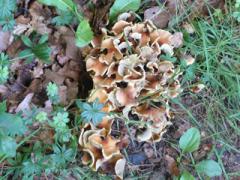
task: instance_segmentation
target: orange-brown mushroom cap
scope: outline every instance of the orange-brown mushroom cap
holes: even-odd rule
[[[100,62],[99,59],[93,58],[89,58],[86,63],[87,72],[88,71],[92,71],[94,72],[96,76],[100,76],[104,75],[104,72],[105,74],[108,68],[107,64]]]

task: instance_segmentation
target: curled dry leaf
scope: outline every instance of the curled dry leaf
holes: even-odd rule
[[[145,9],[144,16],[144,20],[151,20],[154,24],[155,25],[159,28],[163,28],[167,27],[170,20],[171,15],[170,14],[167,10],[164,9],[159,7],[160,6],[154,6],[156,7],[152,7],[146,10]]]
[[[49,23],[46,18],[50,16],[50,12],[45,9],[43,9],[43,5],[36,1],[31,4],[30,9],[29,11],[32,18],[32,20],[30,22],[31,27],[28,29],[27,34],[31,34],[33,31],[37,31],[38,33],[43,35],[46,34],[50,34],[52,31],[53,30],[47,27],[47,26]]]
[[[36,67],[34,67],[33,73],[33,77],[36,78],[40,78],[43,74],[43,65],[44,67],[43,63],[39,62]]]
[[[50,34],[52,31],[52,29],[48,28],[49,21],[48,18],[51,17],[51,13],[49,9],[43,9],[43,5],[36,1],[30,4],[29,13],[31,17],[32,18],[27,17],[27,18],[22,15],[18,16],[16,19],[16,26],[14,27],[13,34],[17,35],[21,35],[24,34],[29,35],[33,32],[35,31],[40,34],[44,35],[45,34]]]
[[[21,24],[19,23],[14,27],[13,34],[16,35],[20,36],[21,35],[29,29],[31,28],[31,25],[29,24]]]
[[[198,93],[204,89],[206,87],[204,86],[206,85],[202,84],[199,83],[194,85],[189,89],[194,93]]]
[[[32,20],[28,17],[25,17],[24,15],[21,15],[19,16],[15,19],[17,24],[27,24]]]
[[[45,100],[43,111],[47,113],[51,113],[53,111],[53,107],[51,102],[52,101],[48,100],[46,102]]]
[[[7,31],[7,32],[2,31],[2,28],[0,28],[0,52],[5,51],[8,47],[10,45],[10,41],[11,33]]]
[[[182,23],[184,24],[182,25],[185,30],[190,34],[196,33],[195,32],[195,30],[193,26],[187,22],[184,22],[186,23]]]
[[[79,49],[76,45],[75,35],[73,31],[69,28],[65,27],[60,27],[59,26],[58,31],[61,35],[60,38],[62,39],[64,44],[66,44],[66,48],[65,53],[66,57],[70,58],[71,59],[77,60],[79,57]]]
[[[37,140],[39,140],[45,144],[49,144],[49,145],[53,143],[54,143],[54,130],[49,127],[46,125],[45,124],[43,129],[42,127],[42,129],[36,137],[39,139]]]
[[[30,108],[30,104],[34,95],[34,93],[29,93],[24,99],[18,106],[16,110],[16,112],[24,111],[22,112],[27,111],[28,111],[32,108]]]
[[[167,168],[170,174],[174,175],[175,176],[179,176],[180,172],[180,171],[175,160],[175,159],[168,155],[166,155],[165,158],[165,160],[167,164]]]
[[[65,85],[61,86],[60,85],[58,93],[60,98],[60,102],[64,104],[67,104],[67,90],[68,92],[67,86],[63,86]]]
[[[170,42],[173,47],[178,48],[182,46],[183,42],[183,34],[180,32],[176,32],[178,33],[174,33],[172,37],[170,38]]]
[[[187,66],[188,66],[194,63],[195,62],[195,58],[194,58],[190,55],[182,55],[182,59],[185,63]]]
[[[6,94],[8,90],[7,86],[3,85],[0,85],[0,94],[2,95]]]
[[[149,159],[154,157],[154,151],[153,147],[149,146],[151,145],[147,143],[145,143],[143,147],[145,155],[149,158]]]

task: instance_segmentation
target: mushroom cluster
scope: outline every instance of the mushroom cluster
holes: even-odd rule
[[[119,179],[123,179],[123,175],[126,161],[124,157],[120,152],[121,148],[120,142],[121,138],[117,139],[110,135],[112,126],[113,120],[107,117],[105,117],[100,124],[96,127],[91,124],[86,124],[81,130],[79,141],[80,146],[83,153],[82,159],[83,165],[88,165],[95,171],[99,171],[104,173],[108,173],[115,174]]]
[[[182,73],[180,70],[179,62],[173,63],[172,59],[176,60],[179,55],[175,49],[179,48],[182,44],[183,37],[182,33],[172,33],[155,27],[150,20],[142,23],[131,23],[121,19],[113,26],[112,31],[103,30],[102,35],[95,37],[92,42],[92,47],[86,58],[86,67],[93,80],[94,87],[89,97],[88,102],[94,102],[97,98],[100,103],[104,104],[103,110],[107,115],[99,125],[86,124],[82,129],[79,141],[80,146],[83,152],[82,160],[84,164],[88,164],[95,170],[102,170],[102,172],[109,172],[109,167],[114,174],[122,179],[124,167],[126,161],[121,153],[121,148],[119,145],[121,139],[117,139],[111,136],[111,127],[114,117],[118,116],[122,119],[137,121],[137,130],[134,134],[139,142],[159,142],[170,124],[172,116],[169,105],[169,100],[178,96],[182,91],[180,84],[179,78]],[[195,59],[188,55],[185,61],[186,65],[192,64]]]
[[[167,126],[171,124],[170,120],[171,116],[168,103],[169,99],[177,96],[182,90],[178,78],[181,73],[179,69],[170,60],[174,55],[174,49],[182,46],[182,33],[171,34],[170,32],[164,30],[158,29],[149,21],[134,24],[120,19],[113,27],[111,32],[106,32],[101,37],[97,37],[92,41],[93,48],[86,59],[86,63],[87,71],[91,74],[94,84],[94,88],[91,93],[89,101],[93,101],[98,98],[101,103],[106,104],[102,111],[109,112],[122,112],[123,117],[130,119],[133,117],[141,122],[136,137],[139,141],[152,141],[156,142],[160,140]]]

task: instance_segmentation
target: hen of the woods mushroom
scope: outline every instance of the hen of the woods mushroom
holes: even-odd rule
[[[141,121],[138,126],[136,137],[138,141],[158,142],[166,131],[168,126],[171,125],[171,114],[169,108],[169,99],[177,97],[182,91],[179,80],[181,73],[178,63],[174,64],[168,60],[175,55],[174,50],[182,45],[182,33],[176,33],[172,34],[164,30],[158,29],[149,21],[134,24],[120,19],[113,27],[111,33],[104,30],[102,35],[94,38],[92,42],[93,47],[86,59],[86,63],[87,71],[91,74],[94,84],[94,88],[91,93],[89,99],[89,103],[97,99],[105,105],[102,110],[108,114],[99,125],[87,124],[82,128],[79,143],[83,153],[82,160],[83,164],[87,164],[95,170],[112,172],[119,178],[123,178],[123,174],[126,160],[121,153],[121,148],[119,144],[121,137],[117,138],[111,136],[111,128],[115,117],[118,116],[123,119],[130,119],[135,116],[134,120]],[[194,62],[194,58],[185,55],[186,64],[189,65]]]

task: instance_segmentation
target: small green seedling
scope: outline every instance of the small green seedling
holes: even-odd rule
[[[58,16],[54,17],[52,20],[52,24],[55,24],[57,26],[62,26],[71,24],[74,20],[75,22],[75,18],[74,16],[71,12],[67,11],[62,11],[64,10],[57,9],[57,12]]]
[[[0,56],[0,84],[4,84],[7,80],[9,77],[9,61],[8,56],[3,53],[1,53]]]
[[[105,105],[98,102],[100,101],[96,100],[92,103],[81,102],[80,100],[77,100],[77,105],[80,109],[82,111],[81,116],[84,122],[87,123],[91,122],[92,123],[95,125],[98,125],[102,120],[105,115],[106,117],[106,113],[102,112],[102,109],[104,106]]]
[[[0,25],[2,26],[2,30],[5,31],[9,31],[13,30],[15,23],[14,16],[14,12],[16,9],[16,2],[17,4],[16,0],[0,0],[0,5],[1,9],[0,14]]]
[[[16,134],[17,135],[21,136],[22,135],[26,132],[27,128],[24,123],[22,118],[20,116],[11,114],[6,112],[6,102],[1,102],[0,105],[0,110],[1,108],[0,115],[0,161],[1,159],[1,158],[10,157],[14,157],[16,154],[17,144],[15,138]]]
[[[235,12],[233,12],[233,16],[239,23],[240,21],[240,0],[236,0],[235,7]]]
[[[179,165],[184,154],[189,153],[192,158],[192,154],[191,153],[197,150],[198,150],[200,144],[201,138],[199,130],[196,128],[190,128],[182,135],[179,141],[179,146],[181,150],[180,156],[178,160]],[[192,159],[194,168],[198,174],[203,174],[209,177],[212,177],[219,176],[222,174],[222,170],[219,164],[216,162],[212,160],[205,160],[201,161],[196,164],[195,165],[194,159]],[[193,180],[195,179],[193,175],[192,175],[187,171],[185,169],[179,178],[181,180]]]
[[[189,130],[182,135],[179,141],[179,146],[182,150],[183,153],[190,153],[197,150],[199,148],[200,142],[200,133],[198,129],[194,128],[190,128]]]
[[[59,90],[58,86],[54,83],[50,82],[49,82],[47,86],[47,94],[50,101],[54,104],[55,104],[59,103],[60,99],[58,92]]]
[[[25,36],[26,35],[21,36],[21,39],[23,42],[28,48],[24,50],[19,53],[19,58],[26,58],[27,62],[28,63],[32,62],[34,58],[37,58],[43,62],[47,64],[51,63],[50,62],[50,59],[51,49],[48,45],[47,43],[48,37],[47,33],[46,35],[41,36],[37,43],[32,42],[29,37]]]
[[[185,170],[185,172],[184,170],[180,178],[178,179],[183,180],[195,180],[194,176],[189,173],[189,172]]]
[[[53,117],[53,121],[49,121],[50,126],[54,128],[55,132],[56,132],[54,136],[55,136],[55,139],[60,141],[61,142],[69,142],[69,141],[72,136],[71,131],[68,126],[67,124],[70,120],[68,116],[69,115],[68,112],[59,112]]]
[[[48,117],[46,112],[40,111],[42,112],[39,112],[36,116],[36,120],[39,122],[44,122],[48,120]]]

